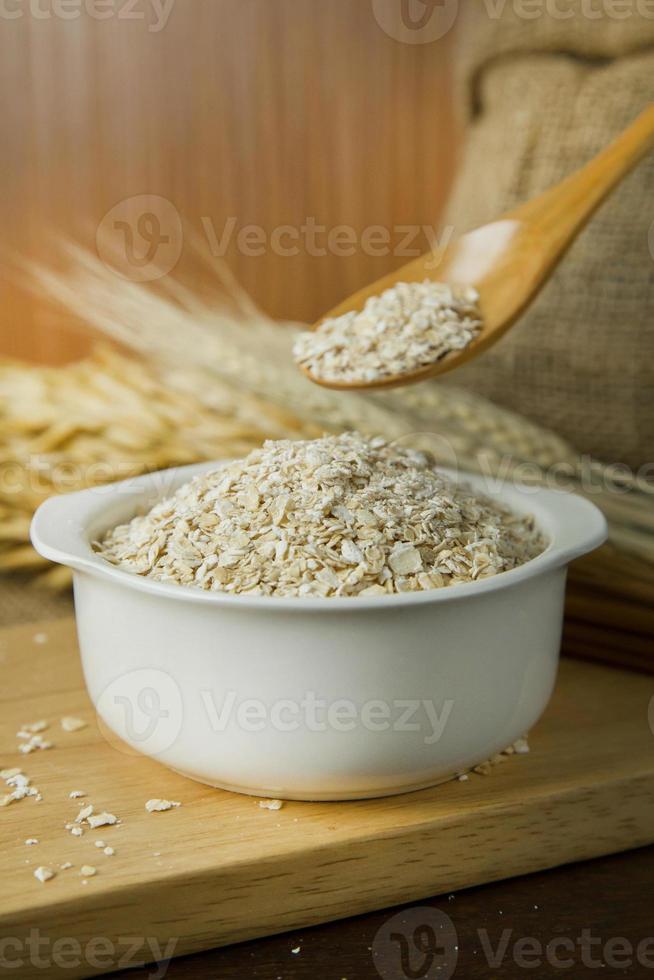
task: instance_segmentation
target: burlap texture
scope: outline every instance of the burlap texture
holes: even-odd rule
[[[581,451],[609,462],[623,462],[636,469],[654,458],[654,155],[643,161],[595,216],[529,311],[498,345],[455,373],[452,380],[561,433]],[[635,2],[627,19],[587,18],[573,2],[574,18],[558,19],[547,13],[547,4],[538,20],[523,21],[517,4],[506,3],[499,18],[489,17],[486,2],[468,2],[460,24],[459,102],[468,124],[465,158],[446,218],[458,234],[490,220],[553,185],[586,162],[624,128],[654,97],[654,17],[641,17]]]

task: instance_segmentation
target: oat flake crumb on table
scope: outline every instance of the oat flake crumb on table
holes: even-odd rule
[[[70,733],[78,731],[86,727],[87,723],[81,719],[69,716],[64,716],[60,721],[61,728],[65,731]]]
[[[513,514],[493,501],[475,494],[439,473],[424,453],[351,433],[314,440],[269,442],[244,459],[196,478],[147,513],[111,530],[96,548],[102,557],[125,571],[162,581],[233,594],[336,597],[372,596],[432,589],[483,578],[514,568],[541,553],[546,543],[530,517]]]
[[[260,808],[274,811],[279,810],[284,806],[283,801],[278,799],[272,799],[270,800],[261,800],[258,804]]]
[[[178,801],[173,801],[155,798],[148,800],[145,804],[145,808],[149,813],[156,812],[164,812],[174,808],[180,807],[181,803]]]
[[[335,382],[373,382],[409,373],[439,360],[451,351],[465,349],[479,333],[482,321],[478,303],[479,295],[474,288],[427,280],[413,283],[400,282],[377,296],[370,297],[360,312],[351,311],[337,317],[324,320],[315,330],[302,332],[295,341],[293,352],[296,363],[306,369],[314,378]]]
[[[91,829],[96,829],[103,826],[111,826],[116,824],[119,822],[117,817],[113,814],[105,811],[98,814],[92,814],[87,819],[87,823]]]
[[[41,795],[38,789],[31,785],[31,779],[17,767],[12,768],[4,769],[0,771],[0,778],[4,779],[7,787],[10,791],[0,797],[0,807],[4,807],[31,796],[36,801],[41,800]]]
[[[43,884],[55,877],[56,873],[48,867],[42,866],[38,866],[34,871],[34,877]]]

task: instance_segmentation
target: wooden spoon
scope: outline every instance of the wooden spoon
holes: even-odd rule
[[[511,327],[536,296],[572,243],[597,208],[654,144],[654,107],[653,103],[610,145],[580,170],[543,194],[499,218],[464,235],[440,252],[429,252],[357,292],[330,311],[324,319],[336,317],[347,312],[361,310],[369,297],[377,295],[397,283],[430,280],[473,286],[478,290],[483,321],[481,331],[466,348],[452,352],[434,362],[413,371],[373,381],[328,381],[318,378],[302,367],[311,380],[326,387],[340,389],[386,388],[418,382],[456,368],[490,347]]]

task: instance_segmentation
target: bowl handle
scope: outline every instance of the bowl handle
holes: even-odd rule
[[[80,570],[92,568],[96,561],[89,552],[89,545],[84,533],[85,520],[90,510],[86,491],[50,497],[40,505],[33,517],[30,530],[30,537],[35,550],[46,559]]]
[[[605,542],[608,536],[608,524],[602,511],[591,501],[577,494],[561,491],[549,490],[549,504],[556,523],[553,545],[560,563],[565,564],[593,550]]]

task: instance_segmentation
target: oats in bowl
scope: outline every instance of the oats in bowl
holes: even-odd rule
[[[161,581],[232,594],[339,597],[380,595],[434,589],[495,575],[524,563],[543,551],[546,543],[531,518],[515,514],[499,504],[475,494],[438,472],[425,454],[352,433],[313,440],[269,442],[243,459],[194,479],[145,514],[111,530],[96,547],[101,557],[129,572]]]

